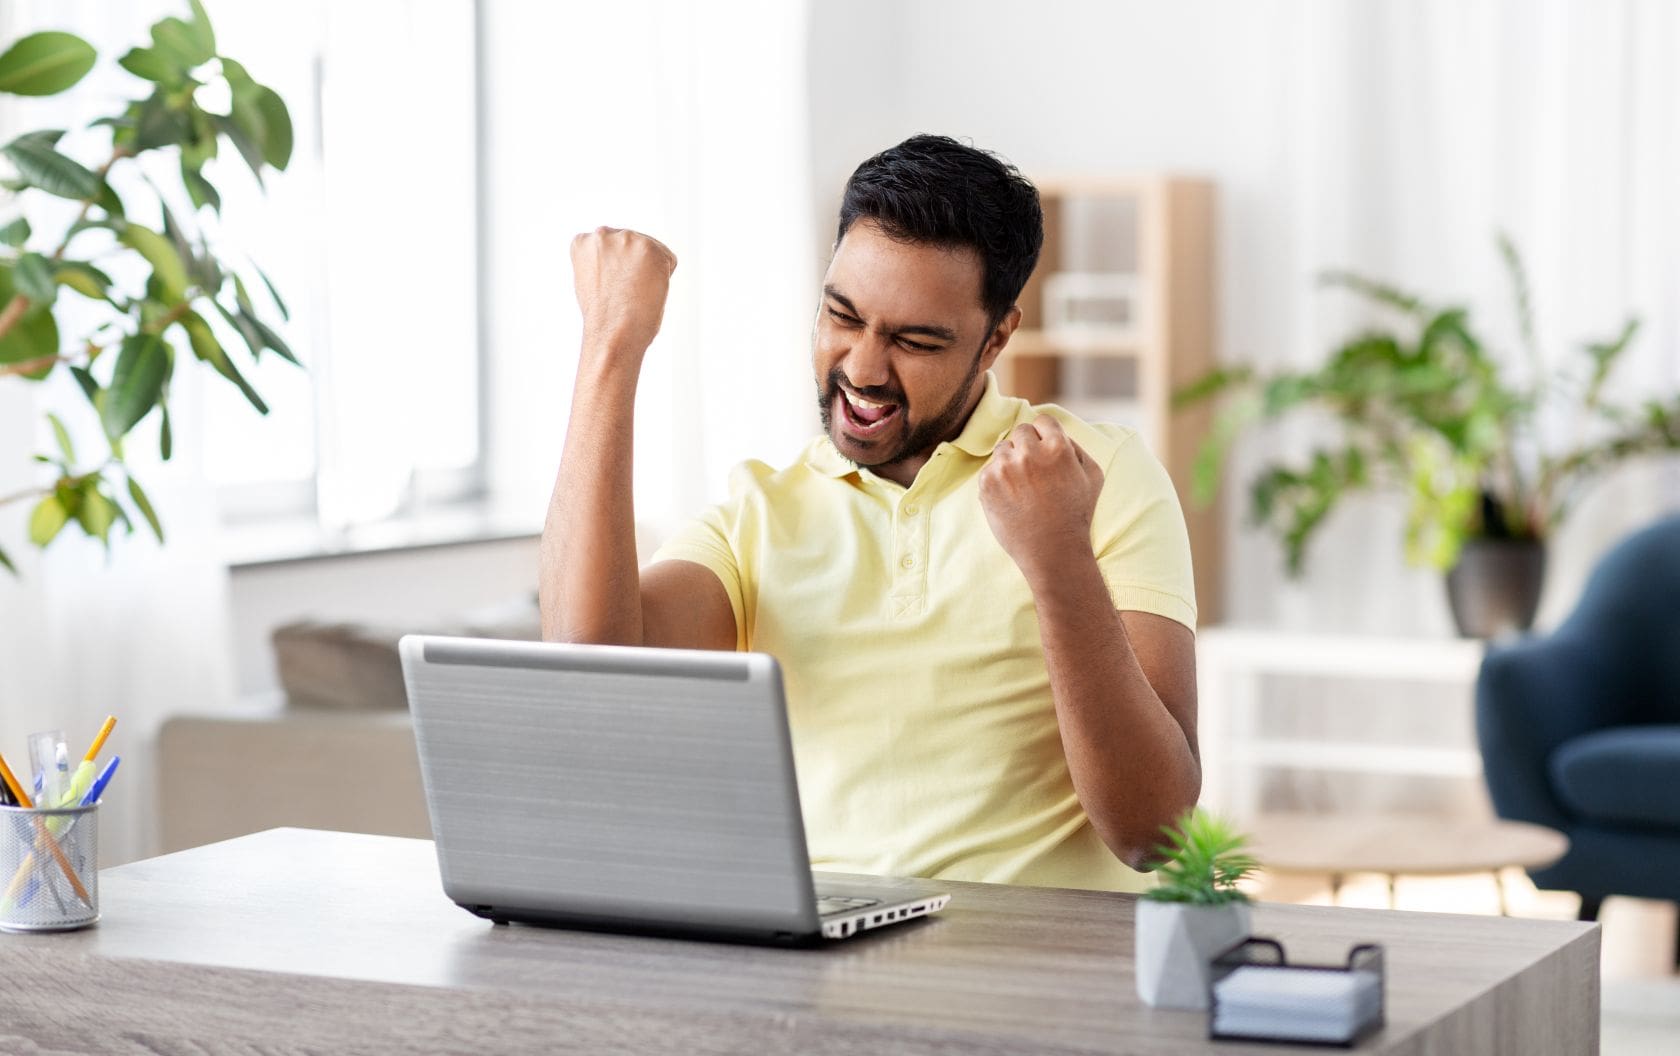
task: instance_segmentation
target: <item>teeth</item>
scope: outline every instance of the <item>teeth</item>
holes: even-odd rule
[[[843,393],[847,399],[853,406],[869,409],[878,409],[890,406],[889,404],[881,403],[865,399],[843,390]]]

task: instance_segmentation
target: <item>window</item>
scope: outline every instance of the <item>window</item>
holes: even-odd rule
[[[247,254],[272,277],[292,312],[283,332],[309,371],[268,356],[249,376],[272,410],[263,418],[231,386],[209,385],[205,414],[207,465],[229,521],[312,515],[324,529],[338,530],[482,494],[484,482],[480,375],[475,6],[470,0],[359,0],[351,5],[311,1],[282,6],[224,5],[215,12],[220,47],[281,93],[292,113],[295,146],[291,166],[260,191],[234,155],[218,159],[225,227],[237,240],[233,260]]]

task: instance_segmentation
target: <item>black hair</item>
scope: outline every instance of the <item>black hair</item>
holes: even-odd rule
[[[858,219],[874,221],[890,239],[948,247],[970,247],[978,252],[983,263],[982,304],[994,328],[1014,304],[1035,266],[1043,243],[1043,215],[1037,190],[1014,166],[996,154],[941,136],[921,133],[860,163],[846,184],[840,209],[836,246]]]

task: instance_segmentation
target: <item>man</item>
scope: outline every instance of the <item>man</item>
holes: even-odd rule
[[[731,499],[688,526],[638,572],[631,501],[633,401],[643,355],[658,330],[675,257],[650,236],[605,228],[576,237],[571,250],[585,333],[566,445],[544,535],[541,580],[545,638],[580,642],[768,652],[782,662],[809,845],[815,868],[955,879],[1138,890],[1164,825],[1195,803],[1201,783],[1195,731],[1194,607],[1186,528],[1167,474],[1130,429],[1084,423],[1057,407],[1037,408],[999,393],[990,369],[1022,318],[1015,304],[1042,247],[1042,215],[1035,188],[998,157],[943,137],[917,136],[863,163],[848,182],[813,339],[812,361],[826,434],[783,471],[750,461],[734,472]]]

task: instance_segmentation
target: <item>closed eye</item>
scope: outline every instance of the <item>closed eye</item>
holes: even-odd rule
[[[843,326],[852,327],[856,327],[861,326],[861,321],[855,317],[831,307],[826,309],[830,317]]]
[[[940,351],[941,346],[930,345],[909,340],[908,338],[900,337],[899,340],[902,346],[913,351],[928,352]]]

